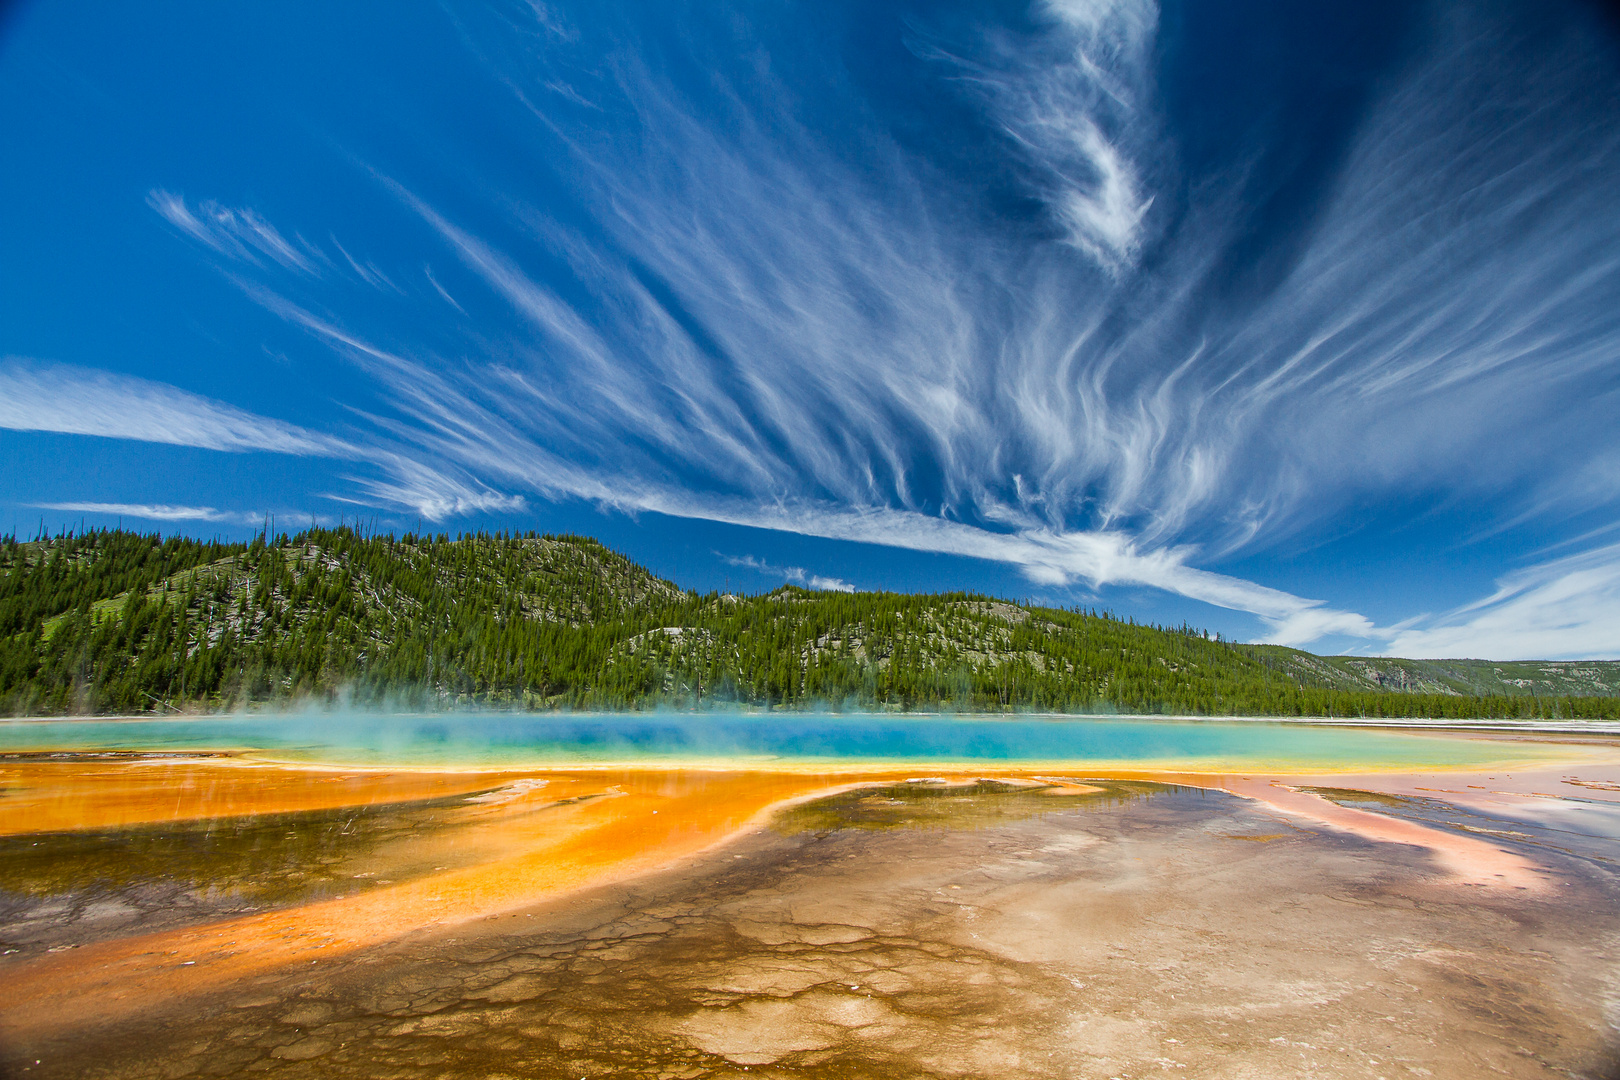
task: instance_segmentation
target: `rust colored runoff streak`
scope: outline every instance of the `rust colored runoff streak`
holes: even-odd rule
[[[54,761],[0,762],[0,835],[104,829],[201,819],[317,810],[428,799],[477,792],[508,782],[511,774],[492,772],[432,772],[299,768],[247,760],[152,757],[123,761]]]
[[[422,835],[424,846],[455,844],[463,855],[457,867],[357,895],[95,944],[5,966],[9,1003],[2,1022],[13,1035],[58,1029],[135,1012],[150,1002],[218,988],[247,975],[296,964],[311,964],[429,927],[465,922],[672,865],[756,827],[782,806],[860,785],[908,779],[918,770],[849,768],[832,771],[738,771],[686,769],[570,769],[517,773],[374,772],[233,762],[35,764],[5,769],[0,832],[174,821],[205,815],[265,813],[467,793],[450,833]],[[1224,790],[1371,840],[1429,848],[1455,881],[1522,888],[1541,884],[1531,863],[1482,841],[1363,810],[1349,809],[1285,786],[1301,779],[1110,771],[1086,775],[1154,780]],[[932,768],[927,772],[944,778],[1045,777],[1052,769]]]
[[[475,826],[458,837],[460,845],[483,845],[494,857],[473,865],[348,897],[86,946],[27,962],[5,973],[9,999],[3,1024],[15,1033],[122,1014],[153,998],[208,990],[243,976],[290,964],[315,962],[428,927],[472,920],[587,887],[645,873],[695,854],[759,823],[771,807],[846,787],[850,778],[803,773],[586,770],[536,773],[468,802]],[[268,792],[265,813],[303,804],[275,784],[260,786],[261,769],[238,770],[244,789],[227,802],[239,813],[254,801],[253,788]],[[298,770],[302,782],[315,785],[325,779],[315,770]],[[883,773],[860,779],[896,779],[905,775]]]
[[[1410,845],[1427,848],[1454,883],[1506,887],[1540,893],[1548,887],[1546,879],[1532,860],[1482,839],[1442,830],[1358,808],[1341,806],[1321,796],[1300,790],[1279,778],[1229,779],[1220,786],[1233,794],[1253,800],[1285,814],[1374,841]]]

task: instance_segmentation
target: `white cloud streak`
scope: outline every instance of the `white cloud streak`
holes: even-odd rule
[[[376,474],[349,476],[363,500],[347,495],[327,496],[339,500],[402,507],[430,521],[483,512],[521,512],[526,506],[524,496],[497,491],[453,465],[432,465],[377,436],[343,439],[265,417],[161,383],[107,372],[12,357],[0,361],[0,428],[124,439],[228,452],[258,452],[331,458],[372,465]],[[128,516],[160,520],[237,520],[209,508],[139,504],[61,504],[49,508],[85,512],[123,513],[129,505]],[[363,352],[368,347],[299,311],[323,335]],[[400,385],[409,384],[409,373],[419,370],[396,358],[386,357],[405,368]]]
[[[751,555],[737,556],[720,555],[723,561],[733,566],[748,568],[767,576],[777,577],[813,590],[853,593],[856,589],[854,585],[840,578],[817,574],[796,566],[776,567]]]
[[[423,264],[423,271],[424,275],[440,297],[460,314],[466,316],[466,312],[462,305],[454,299],[448,291],[444,288],[433,274],[431,268],[428,264]]]
[[[264,519],[261,515],[241,512],[222,511],[211,507],[197,507],[178,505],[94,502],[35,503],[36,508],[63,512],[135,518],[140,520],[202,522],[243,525],[257,525]]]
[[[1493,595],[1431,620],[1427,626],[1395,633],[1384,652],[1388,655],[1508,660],[1530,657],[1581,659],[1620,657],[1620,545],[1612,545],[1536,566],[1501,578]]]
[[[355,498],[333,495],[327,497],[362,505],[380,505],[406,508],[430,522],[440,522],[450,518],[485,513],[519,513],[528,509],[524,496],[501,492],[456,470],[428,465],[410,455],[394,453],[374,453],[371,458],[384,472],[382,477],[350,477],[361,496]]]
[[[854,585],[840,578],[826,576],[815,574],[810,574],[806,577],[794,577],[793,580],[803,583],[809,588],[820,591],[833,591],[851,593],[856,591]],[[789,568],[790,573],[799,568]]]
[[[820,537],[989,560],[1016,566],[1036,583],[1061,586],[1080,581],[1094,588],[1112,585],[1145,585],[1229,609],[1256,613],[1269,628],[1266,640],[1284,644],[1304,644],[1328,634],[1385,636],[1371,621],[1356,613],[1331,609],[1321,602],[1185,565],[1186,552],[1167,550],[1142,551],[1124,534],[1038,532],[1000,533],[924,515],[895,510],[845,511],[826,507],[684,506],[647,497],[640,508]]]
[[[0,359],[0,428],[116,438],[233,452],[266,452],[304,456],[349,457],[356,453],[351,443],[253,413],[164,384],[119,374],[16,357]]]
[[[920,55],[951,62],[984,94],[991,111],[1029,168],[1029,184],[1047,205],[1067,242],[1116,275],[1131,266],[1141,250],[1145,220],[1155,198],[1145,192],[1138,156],[1145,151],[1152,115],[1146,110],[1158,10],[1153,0],[1044,0],[1033,7],[1051,29],[1048,38],[1032,50],[1026,42],[997,41],[989,56],[978,60],[932,45],[914,45]]]
[[[329,262],[321,250],[297,235],[291,241],[253,210],[231,208],[212,201],[203,201],[193,211],[181,196],[164,190],[153,190],[148,197],[148,204],[176,229],[220,254],[263,267],[265,259],[286,269],[318,277],[319,264]]]

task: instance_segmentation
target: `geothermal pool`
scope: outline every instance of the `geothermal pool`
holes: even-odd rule
[[[291,1076],[931,1076],[1612,1076],[1620,982],[1620,743],[1606,735],[1493,735],[1266,723],[808,715],[311,715],[0,723],[0,1076],[162,1077],[260,1072]]]
[[[1482,766],[1497,760],[1529,761],[1557,756],[1527,743],[1508,744],[1444,734],[1278,722],[1032,717],[1001,718],[900,715],[681,713],[627,714],[416,714],[345,712],[97,721],[0,721],[0,752],[26,750],[244,750],[262,758],[341,765],[386,765],[412,767],[503,768],[565,764],[691,764],[812,765],[886,762],[1006,764],[1084,762],[1094,766],[1155,766],[1200,769],[1336,769]]]

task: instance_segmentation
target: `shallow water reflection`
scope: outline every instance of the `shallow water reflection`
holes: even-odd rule
[[[349,896],[422,876],[472,859],[476,852],[442,847],[423,853],[415,841],[428,831],[455,828],[467,805],[466,795],[406,802],[329,808],[301,812],[191,819],[118,828],[0,835],[0,956],[84,944],[101,938],[177,926],[225,916]]]
[[[1550,852],[1594,862],[1611,868],[1620,864],[1620,805],[1572,797],[1517,800],[1510,814],[1505,807],[1492,811],[1452,799],[1410,795],[1393,795],[1351,788],[1306,786],[1299,789],[1320,796],[1342,806],[1374,811],[1439,829],[1457,831],[1487,839],[1501,847],[1523,851],[1533,858]]]
[[[340,892],[353,887],[347,883],[370,884],[373,875],[356,876],[353,868],[387,842],[405,839],[418,830],[444,824],[448,812],[463,805],[465,798],[453,798],[379,806],[352,806],[297,813],[210,818],[115,829],[0,836],[0,891],[39,896],[94,889],[122,890],[162,880],[194,890],[227,892],[269,903],[299,902],[329,895],[341,880]]]

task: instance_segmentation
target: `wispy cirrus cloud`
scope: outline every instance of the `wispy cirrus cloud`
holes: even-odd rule
[[[541,336],[528,361],[572,419],[662,450],[625,464],[644,476],[675,468],[742,487],[1057,530],[1126,530],[1149,545],[1195,543],[1219,553],[1270,542],[1334,513],[1361,493],[1417,483],[1482,492],[1542,490],[1570,459],[1573,437],[1604,442],[1601,406],[1577,389],[1597,378],[1620,332],[1619,221],[1603,208],[1620,145],[1579,119],[1598,56],[1516,57],[1503,30],[1466,21],[1438,28],[1436,46],[1384,97],[1324,190],[1321,211],[1292,267],[1241,303],[1221,296],[1224,254],[1247,227],[1218,183],[1193,205],[1151,272],[1102,281],[1054,249],[932,224],[959,209],[933,201],[925,167],[878,142],[858,173],[785,116],[745,105],[781,92],[768,82],[722,87],[713,103],[632,59],[609,66],[598,89],[640,119],[637,140],[587,138],[593,115],[544,114],[580,167],[576,183],[612,244],[600,244],[519,209],[540,245],[525,258],[495,251],[410,195],[406,199]],[[1036,100],[1057,117],[1120,109],[1117,144],[1150,156],[1163,126],[1151,116],[1152,4],[1078,4],[1038,8],[1052,27],[1049,41],[995,38],[974,85],[994,119],[1015,132]],[[1521,125],[1568,114],[1538,134],[1540,168],[1526,168],[1518,147],[1481,129],[1480,114]],[[561,258],[595,307],[562,302],[525,267]],[[1020,140],[1034,176],[1062,169],[1072,136]],[[548,52],[502,61],[513,85],[563,62]],[[1033,62],[1060,53],[1072,57],[1060,79]],[[1020,45],[1032,51],[1027,64],[991,63]],[[718,107],[738,121],[722,134],[706,118]]]
[[[718,506],[703,507],[701,517],[761,528],[905,549],[967,556],[1016,566],[1035,582],[1052,586],[1082,582],[1092,588],[1114,585],[1140,585],[1160,589],[1225,608],[1253,612],[1270,628],[1267,640],[1285,644],[1306,644],[1330,633],[1382,638],[1388,634],[1362,615],[1241,579],[1187,566],[1188,551],[1143,550],[1126,534],[1027,531],[1002,533],[900,510],[841,511],[830,507],[758,507],[742,504],[729,509]],[[663,504],[649,498],[647,508],[682,515],[681,504]],[[681,516],[697,516],[691,507]]]
[[[261,269],[276,267],[308,279],[342,278],[363,284],[374,290],[404,297],[409,294],[373,260],[355,256],[329,230],[328,241],[337,258],[296,232],[287,236],[258,211],[247,207],[231,207],[210,199],[189,204],[183,195],[155,188],[147,194],[147,204],[180,233],[227,260]],[[438,287],[428,272],[428,280]]]
[[[1494,594],[1392,635],[1385,649],[1386,655],[1456,658],[1515,659],[1530,657],[1555,657],[1571,659],[1612,658],[1620,655],[1620,545],[1611,545],[1521,570],[1501,579]]]
[[[11,357],[0,361],[0,429],[82,435],[156,443],[235,453],[255,452],[330,458],[371,466],[373,471],[349,476],[356,493],[329,495],[332,499],[404,508],[432,522],[472,513],[522,510],[524,496],[498,492],[452,463],[431,464],[376,430],[339,437],[268,418],[163,383],[102,371]],[[233,521],[250,525],[256,522],[204,507],[122,504],[60,503],[42,507],[88,513],[118,513],[155,520]]]
[[[172,522],[202,522],[241,525],[256,525],[265,519],[263,515],[242,512],[224,511],[211,507],[196,507],[179,505],[99,502],[56,502],[34,504],[36,508],[71,513],[126,517],[141,520]]]
[[[412,455],[389,451],[371,453],[370,459],[380,467],[381,476],[350,476],[357,490],[354,495],[328,494],[328,498],[365,506],[386,506],[406,509],[431,522],[483,513],[515,513],[528,509],[524,496],[499,491],[460,470],[429,464]]]
[[[317,247],[295,234],[290,240],[252,209],[229,207],[210,200],[201,201],[193,210],[181,195],[159,189],[149,192],[148,204],[165,220],[185,235],[223,255],[263,266],[265,259],[286,269],[317,276],[321,264],[329,263],[327,256]]]
[[[404,291],[390,279],[386,273],[373,262],[369,260],[363,264],[337,241],[336,236],[329,236],[329,240],[334,248],[343,258],[357,278],[374,289],[391,291],[403,295]]]
[[[735,556],[726,555],[716,552],[723,561],[732,566],[750,569],[768,577],[780,577],[787,581],[818,591],[855,592],[855,586],[841,578],[826,576],[810,572],[801,567],[791,566],[777,567],[751,555]]]
[[[1031,10],[1048,31],[1034,41],[997,34],[966,49],[955,49],[919,35],[910,42],[917,55],[948,64],[981,95],[1008,138],[1010,147],[1029,167],[1025,183],[1046,205],[1064,240],[1113,274],[1129,268],[1141,250],[1146,219],[1155,197],[1146,189],[1141,158],[1152,153],[1151,136],[1156,125],[1151,111],[1153,48],[1159,11],[1153,0],[1039,0]]]
[[[1004,507],[999,521],[1014,528],[1000,531],[900,508],[844,505],[801,498],[765,502],[723,493],[706,493],[631,472],[605,473],[574,463],[550,448],[527,421],[528,399],[511,395],[516,386],[509,375],[482,385],[449,379],[441,370],[383,350],[272,294],[254,293],[258,302],[372,370],[413,424],[378,420],[395,436],[465,470],[465,480],[401,454],[387,456],[388,479],[360,482],[368,497],[413,508],[433,520],[460,513],[520,508],[523,502],[470,478],[489,477],[552,497],[574,497],[630,512],[646,511],[820,537],[979,558],[1017,566],[1030,579],[1047,585],[1144,585],[1259,616],[1270,629],[1269,640],[1303,645],[1328,634],[1382,637],[1370,619],[1286,592],[1188,566],[1191,549],[1146,548],[1125,532],[1056,530]],[[497,267],[497,290],[548,314],[559,301],[534,299],[538,289],[506,260],[479,249],[470,260],[475,267]],[[738,563],[815,588],[844,589],[847,583],[792,567],[777,568],[745,561]]]
[[[109,372],[9,356],[0,361],[0,428],[108,437],[233,452],[266,452],[304,456],[354,457],[356,446],[344,440],[262,416],[162,383]]]

